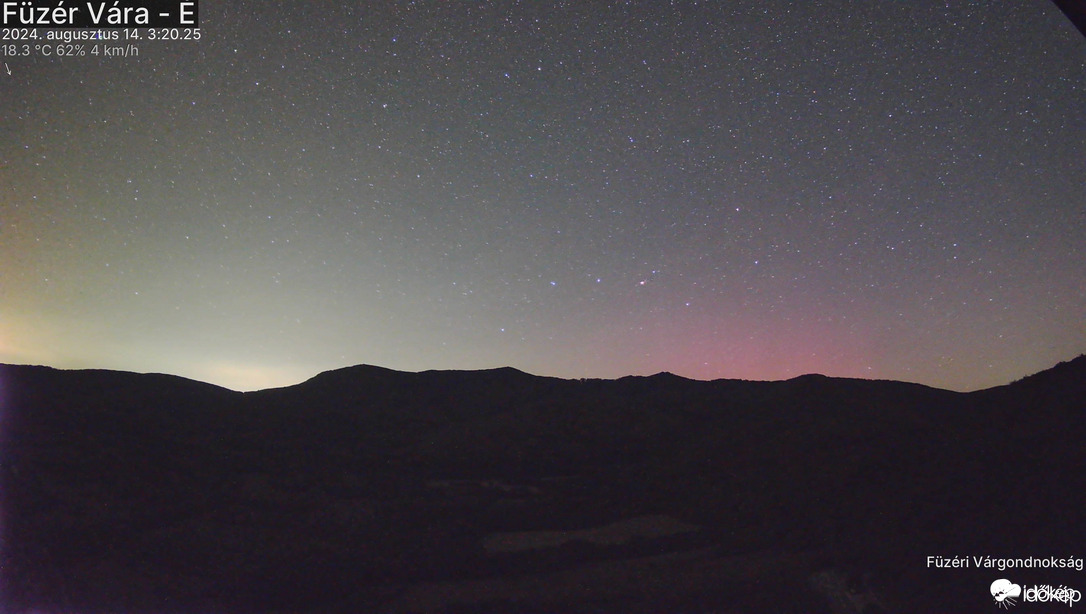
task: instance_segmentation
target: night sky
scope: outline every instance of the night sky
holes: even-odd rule
[[[243,390],[293,384],[324,370],[362,363],[406,370],[512,367],[540,375],[607,378],[668,371],[691,378],[781,379],[807,373],[910,381],[967,391],[1009,382],[1086,351],[1086,41],[1048,0],[990,2],[943,1],[343,2],[202,2],[200,6],[201,41],[141,43],[138,57],[8,57],[0,83],[0,362],[167,372]]]

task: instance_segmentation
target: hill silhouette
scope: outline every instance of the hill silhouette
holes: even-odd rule
[[[668,373],[614,380],[566,380],[534,376],[512,369],[407,373],[364,365],[324,373],[295,386],[243,394],[174,376],[0,365],[0,502],[2,506],[1,597],[9,611],[148,612],[818,612],[977,611],[989,606],[988,585],[998,577],[1086,589],[1077,570],[936,569],[926,563],[927,556],[1082,557],[1081,528],[1086,517],[1086,356],[1007,385],[968,394],[905,383],[804,376],[781,382],[691,381]]]

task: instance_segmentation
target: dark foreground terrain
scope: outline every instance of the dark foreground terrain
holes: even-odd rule
[[[457,612],[996,612],[989,585],[999,577],[1026,585],[1062,585],[1086,592],[1086,572],[1064,569],[935,568],[925,557],[1084,557],[1086,547],[1086,356],[1007,386],[966,394],[901,383],[806,376],[783,382],[691,381],[667,374],[614,380],[561,381],[510,370],[405,373],[365,366],[324,373],[298,386],[243,394],[172,376],[0,365],[0,612],[54,614]],[[1065,611],[1066,604],[1018,602],[1021,612]]]

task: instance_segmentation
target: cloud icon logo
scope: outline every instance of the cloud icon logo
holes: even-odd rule
[[[1006,579],[999,579],[991,584],[990,591],[997,605],[1002,608],[1009,609],[1009,606],[1016,604],[1015,600],[1021,596],[1022,592],[1021,586],[1013,583]]]

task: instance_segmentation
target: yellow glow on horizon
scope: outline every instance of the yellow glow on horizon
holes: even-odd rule
[[[228,361],[212,361],[196,365],[182,375],[201,381],[221,386],[238,391],[250,391],[287,386],[299,383],[314,376],[318,372],[295,366],[274,366]]]

